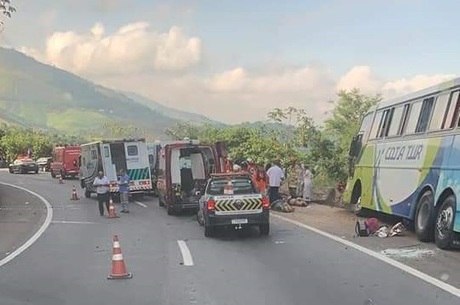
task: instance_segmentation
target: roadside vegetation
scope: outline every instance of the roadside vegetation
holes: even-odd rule
[[[372,106],[376,105],[381,99],[380,95],[370,96],[364,95],[357,88],[349,91],[339,91],[337,101],[333,102],[334,107],[330,114],[330,118],[320,125],[307,115],[306,110],[289,107],[285,109],[276,108],[267,115],[267,122],[256,126],[249,124],[227,127],[217,127],[210,125],[199,126],[186,123],[181,123],[166,131],[167,135],[175,139],[181,139],[185,138],[198,139],[204,142],[211,142],[222,141],[226,142],[232,160],[242,160],[249,157],[259,164],[265,164],[279,157],[285,167],[289,166],[293,160],[298,160],[312,166],[315,176],[315,185],[320,186],[331,186],[338,182],[346,181],[347,174],[348,152],[351,140],[359,128],[362,119]]]

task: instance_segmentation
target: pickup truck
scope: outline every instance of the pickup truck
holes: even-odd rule
[[[199,209],[197,215],[197,220],[200,225],[204,226],[204,236],[209,237],[214,235],[216,227],[232,227],[236,229],[240,229],[250,226],[258,226],[261,235],[269,235],[269,214],[270,206],[269,199],[258,192],[253,183],[250,174],[238,172],[239,173],[231,173],[213,174],[207,183],[204,193],[199,202]]]

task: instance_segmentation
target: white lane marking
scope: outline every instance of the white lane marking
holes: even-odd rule
[[[271,216],[311,231],[345,245],[355,249],[356,250],[366,254],[384,262],[397,268],[422,280],[458,297],[460,297],[460,289],[457,288],[431,276],[413,268],[388,257],[379,253],[359,245],[352,242],[331,234],[310,226],[304,224],[300,222],[278,215],[272,213]]]
[[[187,246],[186,242],[182,240],[178,240],[177,242],[181,252],[183,259],[183,265],[186,266],[192,266],[194,265],[191,253],[188,247]]]
[[[98,224],[95,222],[78,221],[70,221],[60,220],[56,220],[51,222],[54,224]]]
[[[147,208],[148,206],[147,205],[143,203],[138,201],[134,201],[134,203],[142,207]]]
[[[47,210],[45,221],[32,237],[31,237],[22,245],[14,251],[7,256],[0,260],[0,267],[6,264],[12,260],[23,252],[33,244],[45,231],[48,227],[51,222],[53,215],[53,209],[50,203],[43,197],[37,193],[22,187],[16,185],[3,182],[0,182],[0,184],[16,188],[25,191],[38,198],[44,203]]]

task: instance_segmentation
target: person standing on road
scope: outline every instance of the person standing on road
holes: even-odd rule
[[[267,174],[269,178],[269,194],[270,202],[272,203],[277,200],[280,199],[279,190],[281,183],[284,179],[284,173],[280,166],[280,161],[278,160],[277,159],[267,172]]]
[[[119,186],[120,200],[122,208],[121,212],[124,213],[129,213],[128,205],[129,201],[129,188],[130,178],[127,174],[124,169],[121,169],[118,184]]]
[[[110,183],[108,179],[104,174],[102,171],[99,171],[98,175],[99,176],[94,179],[93,186],[97,187],[96,188],[97,197],[100,215],[103,216],[104,214],[104,202],[107,210],[107,213],[109,213],[109,189]]]
[[[305,201],[310,202],[312,198],[312,181],[313,175],[311,171],[310,170],[309,166],[305,166],[305,169],[303,173],[303,192],[302,196]]]

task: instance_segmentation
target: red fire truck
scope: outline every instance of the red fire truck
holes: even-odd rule
[[[52,157],[52,161],[50,167],[50,172],[52,177],[54,178],[59,175],[63,179],[70,177],[74,178],[78,176],[79,172],[80,145],[65,145],[63,146],[56,146],[53,150]]]

